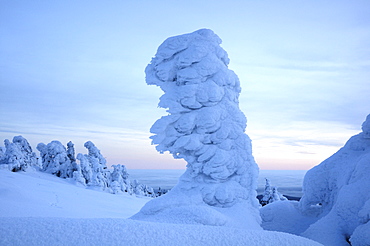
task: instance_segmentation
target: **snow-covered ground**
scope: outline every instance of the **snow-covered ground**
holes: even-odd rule
[[[92,190],[76,185],[71,181],[38,171],[12,172],[6,169],[0,169],[0,245],[321,245],[313,241],[289,234],[280,232],[244,230],[235,228],[216,226],[157,223],[131,220],[127,218],[138,212],[141,207],[151,198],[130,196],[126,193],[114,194]]]

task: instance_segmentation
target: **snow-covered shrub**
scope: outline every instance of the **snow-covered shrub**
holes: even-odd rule
[[[266,205],[273,202],[280,201],[284,201],[288,200],[288,199],[278,192],[277,187],[273,187],[270,185],[270,181],[266,178],[266,181],[264,193],[262,198],[261,201],[262,206]]]
[[[227,53],[220,47],[221,39],[209,29],[202,29],[192,33],[169,38],[160,45],[155,56],[146,68],[146,84],[159,86],[165,93],[160,99],[159,106],[166,109],[169,114],[156,121],[149,131],[155,134],[152,138],[157,150],[161,153],[168,151],[176,158],[183,158],[187,163],[187,169],[180,179],[179,183],[167,194],[151,201],[133,218],[148,220],[155,217],[159,220],[174,222],[202,223],[204,224],[238,226],[258,229],[260,220],[256,195],[258,168],[252,155],[251,141],[244,132],[246,125],[246,118],[239,108],[238,99],[241,90],[239,80],[236,74],[228,68],[229,59]],[[167,214],[175,208],[179,211],[183,209],[183,216],[176,218]],[[193,216],[186,216],[189,212]],[[214,217],[210,220],[210,213]]]
[[[2,154],[0,160],[0,164],[8,165],[8,168],[12,171],[21,171],[19,170],[26,171],[30,167],[38,167],[38,163],[36,155],[32,150],[31,146],[26,139],[21,136],[15,136],[11,143],[8,139],[4,140],[5,148],[5,153],[2,147]]]

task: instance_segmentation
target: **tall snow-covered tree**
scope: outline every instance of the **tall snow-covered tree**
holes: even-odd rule
[[[153,142],[160,153],[168,151],[176,158],[183,158],[187,163],[187,169],[176,186],[167,194],[150,202],[133,218],[149,220],[153,218],[166,221],[170,220],[166,213],[176,206],[178,210],[184,210],[184,217],[190,207],[199,206],[199,211],[204,209],[219,215],[217,219],[211,220],[205,217],[207,213],[194,215],[199,223],[210,224],[229,224],[233,226],[260,228],[258,224],[260,220],[256,195],[258,168],[252,155],[251,141],[244,132],[246,127],[246,118],[239,108],[238,99],[241,89],[238,77],[232,70],[228,69],[229,59],[227,53],[220,47],[221,39],[209,29],[202,29],[192,33],[169,38],[160,45],[155,56],[145,70],[147,84],[159,86],[165,93],[160,99],[159,106],[166,109],[169,114],[156,121],[149,131],[155,135],[151,137]],[[194,222],[192,215],[185,218],[171,218],[170,222],[183,221]],[[230,218],[225,220],[225,215]]]

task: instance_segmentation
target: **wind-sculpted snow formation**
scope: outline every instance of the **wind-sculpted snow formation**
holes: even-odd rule
[[[220,47],[221,39],[209,29],[202,29],[192,33],[169,38],[161,44],[155,56],[145,70],[147,84],[159,86],[165,93],[160,99],[159,106],[167,109],[168,115],[161,118],[155,122],[150,131],[156,135],[151,137],[158,151],[162,153],[168,151],[176,158],[183,158],[187,163],[187,169],[180,179],[178,184],[169,193],[146,204],[140,212],[133,217],[134,219],[151,220],[175,223],[198,223],[202,224],[236,226],[247,228],[260,228],[259,224],[260,220],[256,195],[258,168],[252,155],[251,142],[249,138],[244,132],[246,125],[246,118],[239,108],[238,99],[241,90],[239,79],[233,71],[228,69],[229,58],[226,52]]]
[[[370,172],[370,116],[369,114],[362,126],[362,132],[350,138],[347,142],[340,150],[317,166],[308,171],[304,178],[303,189],[304,194],[299,203],[295,202],[279,202],[266,205],[261,210],[261,214],[263,221],[262,225],[265,229],[292,233],[304,236],[319,242],[325,245],[348,246],[350,241],[353,246],[370,245],[370,180],[369,176]]]

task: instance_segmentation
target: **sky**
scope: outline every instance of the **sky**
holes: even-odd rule
[[[160,117],[167,114],[165,110],[157,107],[162,91],[158,87],[146,85],[144,69],[156,52],[157,48],[166,38],[195,31],[202,28],[212,29],[223,41],[221,45],[228,53],[230,60],[229,68],[235,71],[241,81],[240,108],[248,119],[246,132],[252,140],[253,154],[260,169],[310,169],[332,155],[352,136],[361,132],[361,125],[370,111],[370,1],[234,1],[194,1],[151,1],[147,0],[129,1],[22,1],[0,0],[0,141],[21,135],[27,139],[36,153],[37,144],[58,140],[65,144],[69,141],[74,142],[77,153],[88,153],[83,144],[87,141],[92,141],[106,158],[109,165],[124,164],[129,169],[183,169],[187,164],[182,160],[174,160],[171,155],[157,153],[149,138],[151,125]]]

